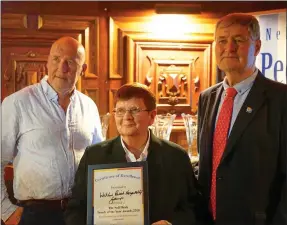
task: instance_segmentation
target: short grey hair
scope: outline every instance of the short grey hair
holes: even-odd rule
[[[242,13],[232,13],[223,17],[217,22],[215,30],[215,36],[217,29],[220,27],[218,26],[224,27],[228,27],[234,24],[239,24],[247,27],[251,37],[254,40],[260,40],[260,27],[257,18],[251,15]]]

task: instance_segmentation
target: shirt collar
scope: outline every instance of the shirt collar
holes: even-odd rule
[[[126,154],[126,158],[128,162],[145,161],[146,161],[147,155],[148,155],[148,151],[150,140],[150,130],[148,130],[148,138],[144,148],[139,158],[137,160],[134,155],[134,154],[129,151],[124,142],[122,138],[122,135],[121,138],[121,143]]]
[[[49,100],[53,100],[58,101],[58,95],[57,93],[47,81],[48,80],[48,76],[46,76],[48,75],[44,76],[40,82],[41,85],[45,94],[48,98]],[[73,91],[73,93],[70,98],[72,100],[74,99],[75,91]]]
[[[239,95],[241,95],[245,93],[245,92],[251,88],[255,80],[258,73],[258,69],[256,68],[253,74],[244,80],[237,84],[233,86],[236,90]],[[223,81],[223,86],[224,90],[225,90],[230,87],[227,82],[227,78],[225,77]]]

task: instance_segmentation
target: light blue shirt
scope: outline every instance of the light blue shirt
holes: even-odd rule
[[[233,109],[231,121],[228,135],[230,135],[232,128],[240,110],[245,100],[249,93],[251,88],[253,85],[255,80],[258,73],[258,69],[256,68],[255,72],[249,77],[233,86],[233,88],[235,88],[237,92],[237,94],[235,98],[234,99]],[[223,81],[223,86],[224,90],[222,93],[222,94],[218,110],[216,120],[216,124],[217,122],[218,116],[222,106],[224,100],[226,89],[230,87],[227,82],[226,76]]]
[[[14,172],[14,192],[16,199],[20,200],[35,199],[61,199],[70,196],[76,170],[86,147],[92,144],[103,140],[100,120],[97,107],[93,100],[87,96],[76,90],[73,92],[66,113],[58,103],[58,95],[54,90],[47,82],[47,77],[44,77],[40,83],[29,86],[5,98],[2,104],[2,154],[1,165],[2,169],[8,162],[13,160]],[[2,218],[4,213],[8,214],[9,209],[7,201],[2,197]],[[2,175],[2,186],[4,184]]]

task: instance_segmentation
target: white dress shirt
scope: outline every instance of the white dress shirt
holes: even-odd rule
[[[148,153],[148,149],[150,141],[150,130],[148,130],[148,138],[144,148],[139,158],[137,160],[135,157],[133,153],[129,151],[124,142],[122,138],[121,136],[121,143],[126,154],[127,163],[128,162],[135,162],[146,161]]]
[[[86,147],[92,144],[102,141],[101,124],[97,107],[93,100],[87,96],[76,90],[73,92],[66,113],[58,103],[58,95],[54,90],[47,82],[47,75],[37,84],[29,86],[5,98],[2,104],[2,154],[1,165],[2,169],[8,162],[13,160],[14,174],[14,190],[15,198],[19,200],[36,199],[61,199],[70,196],[76,170]],[[7,205],[2,195],[2,207]],[[2,175],[2,186],[4,184]],[[8,214],[8,207],[5,207]]]

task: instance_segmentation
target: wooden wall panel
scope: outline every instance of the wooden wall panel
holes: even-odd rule
[[[109,78],[112,79],[121,79],[124,77],[123,70],[124,72],[123,57],[123,50],[124,52],[123,45],[124,40],[123,37],[124,35],[122,30],[119,28],[117,24],[115,24],[113,19],[109,17]]]
[[[84,75],[85,80],[86,79],[97,79],[99,75],[99,31],[100,33],[99,26],[99,18],[95,18],[97,19],[92,19],[89,23],[84,29],[85,33],[84,38],[85,36],[84,44],[86,52],[86,63],[88,66],[87,70]]]
[[[211,85],[211,44],[177,43],[155,42],[136,42],[136,76],[136,80],[147,85],[156,94],[158,107],[157,105],[158,113],[177,113],[182,112],[189,113],[191,112],[196,113],[199,93]]]
[[[82,81],[88,79],[92,80],[90,88],[98,88],[99,54],[99,27],[98,18],[94,17],[60,16],[46,15],[4,14],[2,17],[2,67],[2,100],[7,96],[14,92],[19,90],[24,87],[39,81],[47,73],[46,64],[47,59],[51,45],[56,39],[67,35],[78,39],[84,46],[86,50],[86,60],[88,68],[85,74],[77,84],[77,89],[84,91],[82,84],[87,85]]]
[[[110,120],[109,133],[109,137],[114,137],[118,135],[114,118],[114,117],[113,113]],[[109,92],[109,111],[111,114],[114,108],[114,105],[115,99],[114,99],[116,91],[118,90],[116,89],[110,89]]]
[[[93,101],[98,103],[100,102],[99,89],[97,88],[85,88],[84,90],[84,94],[88,95]]]
[[[126,76],[126,83],[131,83],[135,81],[135,76],[136,72],[135,67],[135,57],[136,57],[134,53],[135,51],[135,43],[132,38],[131,38],[128,36],[126,36],[126,51],[124,67],[125,68],[124,72]]]
[[[3,14],[1,18],[2,22],[2,29],[4,25],[6,27],[4,28],[15,29],[21,29],[25,28],[24,22],[26,14]]]
[[[3,47],[2,50],[2,80],[1,84],[2,88],[2,99],[11,94],[29,85],[39,82],[46,73],[47,73],[46,62],[48,55],[48,49],[44,48],[31,48],[25,47],[11,48],[7,48]]]
[[[156,93],[159,104],[159,113],[165,113],[173,108],[177,108],[177,112],[181,111],[195,113],[197,109],[197,100],[199,92],[216,82],[216,67],[214,55],[213,31],[218,18],[229,13],[237,11],[246,12],[285,8],[284,2],[267,2],[260,4],[256,2],[177,2],[176,10],[187,8],[186,4],[200,4],[201,14],[186,14],[187,29],[181,36],[156,35],[151,32],[150,27],[158,9],[163,3],[164,7],[172,6],[167,2],[69,2],[69,8],[66,2],[1,2],[1,32],[2,44],[1,55],[2,68],[1,99],[26,85],[36,82],[46,72],[44,66],[51,44],[61,36],[71,36],[82,42],[86,49],[88,69],[78,82],[77,88],[93,98],[97,104],[101,115],[105,114],[113,109],[113,97],[116,90],[125,83],[135,81],[149,84],[150,88]],[[180,90],[179,100],[185,102],[174,105],[165,102],[166,95],[159,98],[160,93],[159,82],[164,70],[170,73],[162,82],[176,92],[170,85],[172,69],[185,75],[178,74],[173,81]],[[185,132],[181,118],[178,116],[170,139],[186,147]],[[115,124],[111,121],[108,138],[117,135]],[[176,33],[171,26],[170,34]]]
[[[140,51],[144,55],[149,51],[147,42],[156,41],[153,47],[159,52],[162,44],[162,40],[152,40],[147,30],[142,29],[149,20],[148,18],[134,17],[128,19],[124,17],[101,17],[85,16],[63,15],[39,14],[5,14],[2,18],[2,27],[5,29],[2,35],[4,50],[4,62],[10,61],[6,57],[11,53],[11,49],[15,47],[16,51],[15,54],[19,54],[20,49],[26,47],[26,52],[20,52],[26,56],[33,47],[35,54],[39,55],[38,51],[44,52],[42,64],[44,65],[51,45],[53,41],[64,35],[72,36],[82,42],[86,50],[88,69],[85,74],[78,82],[77,88],[92,98],[97,104],[101,115],[111,111],[114,107],[112,102],[115,91],[124,83],[136,81],[146,83],[146,75],[144,70],[149,67],[145,60],[141,60]],[[165,58],[159,58],[153,62],[155,66],[152,76],[155,76],[154,81],[159,79],[160,73],[155,73],[164,67],[168,68],[176,63],[162,63],[161,60],[168,60]],[[203,34],[194,35],[188,34],[188,37],[194,41],[199,41],[203,44],[209,44],[213,36],[209,31]],[[25,82],[17,89],[3,90],[2,98],[25,86],[32,82]],[[113,122],[110,124],[109,138],[118,134]],[[189,112],[191,107],[192,97],[188,94],[185,102],[187,107],[185,112]],[[186,76],[185,85],[190,89],[190,84],[192,80],[190,76]],[[5,74],[12,74],[12,66],[1,69],[7,72]],[[186,73],[190,73],[191,66],[191,62],[184,64],[187,69]],[[37,81],[34,73],[29,75],[33,83]],[[212,25],[212,19],[205,21],[207,27]],[[155,92],[158,93],[158,83],[153,83]],[[174,51],[175,45],[166,50],[166,52]],[[3,87],[7,86],[7,81],[4,81]],[[204,59],[209,66],[211,64]],[[159,113],[165,113],[159,109]],[[161,105],[166,105],[163,101]],[[202,60],[205,56],[203,53]]]
[[[120,17],[116,17],[110,20],[118,32],[118,36],[110,33],[110,37],[115,37],[113,43],[120,43],[119,39],[115,42],[116,38],[120,38],[123,43],[123,58],[122,65],[124,65],[124,76],[128,82],[134,81],[146,84],[156,96],[157,102],[157,110],[158,114],[172,113],[177,115],[172,132],[170,140],[182,145],[187,149],[186,135],[181,113],[196,114],[199,94],[203,90],[212,84],[214,74],[212,49],[213,43],[213,34],[211,29],[214,29],[215,19],[205,20],[211,23],[205,27],[205,33],[187,33],[181,40],[155,39],[145,28],[150,21],[146,18],[132,18],[136,21],[130,21],[129,18]],[[109,51],[110,57],[113,57],[114,61],[119,62],[119,54],[111,56],[114,52]],[[112,97],[110,93],[110,102]]]

